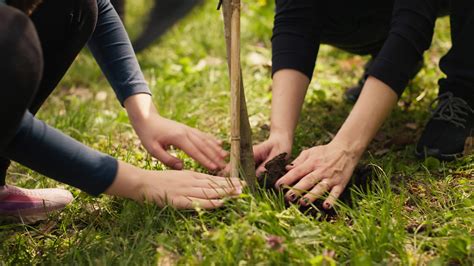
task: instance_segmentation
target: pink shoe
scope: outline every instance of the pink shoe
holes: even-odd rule
[[[25,189],[13,186],[6,185],[4,186],[0,186],[0,219],[20,221],[26,224],[34,223],[48,218],[48,214],[52,212],[64,209],[66,205],[73,201],[73,196],[69,191],[62,189]]]

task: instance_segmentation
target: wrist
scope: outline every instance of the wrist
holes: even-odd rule
[[[158,113],[153,103],[150,95],[146,94],[136,94],[129,97],[124,101],[124,105],[127,112],[132,125],[137,125],[147,121],[151,118],[150,117],[158,115]]]
[[[269,139],[277,141],[279,143],[284,146],[291,147],[293,143],[293,135],[287,132],[271,132],[269,138]]]
[[[342,149],[353,156],[357,158],[361,157],[365,151],[367,147],[367,144],[361,140],[354,137],[350,138],[339,134],[329,143],[336,146]]]
[[[286,143],[292,143],[293,141],[294,136],[294,132],[291,130],[283,128],[280,128],[272,126],[270,132],[270,137],[268,138],[277,139]]]
[[[110,187],[106,190],[105,194],[131,199],[137,201],[143,200],[142,195],[139,194],[143,187],[142,180],[140,177],[143,170],[131,165],[121,161],[119,161],[118,169],[116,177],[114,181]]]
[[[270,137],[269,135],[268,141],[275,144],[278,148],[279,152],[287,152],[285,153],[291,154],[292,147],[293,143],[293,139],[292,135],[287,133],[281,132],[271,132]]]

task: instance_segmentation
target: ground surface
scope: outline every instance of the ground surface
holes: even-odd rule
[[[353,206],[338,206],[338,216],[329,220],[303,215],[294,206],[286,209],[280,197],[265,193],[255,197],[246,195],[217,211],[179,212],[169,208],[159,209],[153,206],[141,206],[130,201],[107,197],[93,198],[68,187],[76,196],[75,202],[62,213],[52,215],[49,221],[32,226],[17,224],[0,224],[0,264],[150,264],[163,263],[241,265],[261,263],[277,265],[296,264],[321,265],[322,261],[359,265],[381,264],[412,265],[474,264],[473,156],[451,163],[442,163],[433,159],[418,161],[413,155],[414,143],[429,115],[428,109],[437,92],[437,79],[442,76],[436,65],[441,55],[449,49],[449,21],[444,19],[438,22],[433,48],[425,56],[426,65],[404,95],[399,106],[376,139],[364,159],[364,164],[372,164],[377,173],[370,190],[363,193],[352,191]],[[213,133],[224,139],[229,137],[228,84],[221,19],[213,1],[209,1],[171,31],[162,42],[138,56],[162,115]],[[126,115],[88,52],[84,50],[57,90],[38,115],[50,124],[89,145],[139,166],[159,170],[165,167],[148,156],[135,137]],[[353,56],[326,46],[321,49],[315,78],[308,93],[292,156],[296,156],[302,148],[327,142],[337,130],[351,107],[342,100],[343,88],[356,82],[366,58]],[[261,1],[247,1],[243,13],[243,51],[244,73],[249,102],[249,110],[256,141],[263,140],[267,137],[271,95],[269,74],[270,44],[273,4]],[[9,171],[8,183],[31,188],[63,186],[15,164]],[[150,0],[129,1],[127,26],[132,36],[136,36]],[[203,170],[182,154],[188,169]]]

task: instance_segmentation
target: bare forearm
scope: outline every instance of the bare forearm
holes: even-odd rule
[[[299,117],[309,83],[309,79],[302,73],[294,70],[286,69],[285,70],[281,70],[275,73],[273,79],[272,105],[271,120],[271,134],[279,134],[285,136],[289,141],[293,140],[294,133]]]
[[[145,94],[137,94],[127,98],[124,102],[124,106],[126,109],[132,124],[134,127],[142,121],[146,121],[152,115],[158,113],[153,103],[151,95]]]
[[[397,96],[395,92],[383,82],[373,77],[369,77],[365,84],[361,94],[356,104],[350,114],[337,134],[334,141],[343,144],[358,156],[361,156],[378,131],[381,126],[390,113],[397,101]]]

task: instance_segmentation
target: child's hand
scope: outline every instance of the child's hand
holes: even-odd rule
[[[199,207],[209,209],[217,208],[222,206],[226,197],[234,197],[240,195],[245,184],[237,178],[226,178],[214,176],[188,171],[148,171],[137,168],[119,161],[119,168],[116,179],[106,193],[112,195],[130,198],[139,202],[146,201],[155,203],[161,207],[169,205],[179,209],[191,209],[195,207]]]
[[[223,169],[226,165],[225,159],[229,154],[221,148],[222,142],[211,135],[177,122],[161,117],[156,110],[149,95],[143,94],[139,94],[129,97],[124,103],[129,115],[132,124],[143,145],[150,154],[168,166],[179,171],[183,168],[183,162],[177,158],[169,154],[167,150],[171,145],[182,150],[205,167],[214,171]]]
[[[224,168],[226,164],[225,159],[229,154],[221,148],[222,142],[218,140],[211,135],[177,122],[156,115],[151,117],[149,121],[140,126],[137,132],[144,146],[150,154],[168,166],[179,171],[183,168],[183,164],[181,160],[169,154],[167,150],[171,145],[182,150],[205,167],[211,170],[219,170]]]
[[[234,197],[241,194],[243,185],[240,180],[236,178],[228,179],[221,177],[212,176],[189,171],[166,171],[160,172],[152,171],[148,171],[143,178],[143,184],[137,195],[148,201],[154,202],[160,206],[170,205],[179,209],[191,209],[197,206],[202,208],[209,209],[217,208],[223,205],[225,197]]]

